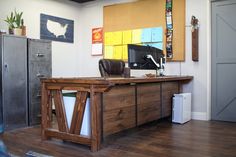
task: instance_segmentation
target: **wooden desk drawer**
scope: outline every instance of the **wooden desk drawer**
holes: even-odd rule
[[[161,108],[160,101],[157,101],[157,102],[142,104],[138,104],[137,115],[138,113],[137,118],[137,125],[141,125],[146,123],[149,122],[160,119],[161,115]]]
[[[116,86],[112,88],[112,89],[107,92],[103,93],[103,111],[107,111],[115,109],[118,109],[123,107],[134,106],[135,104],[135,87],[130,85],[119,85],[121,86]]]
[[[103,135],[105,136],[130,128],[135,127],[136,123],[135,104],[135,87],[130,85],[121,85],[113,87],[110,91],[103,93]]]
[[[108,135],[113,134],[126,129],[135,127],[136,123],[135,118],[136,120],[135,111],[135,106],[133,105],[134,106],[123,107],[123,108],[111,110],[103,112],[103,135],[104,137]]]
[[[137,85],[137,102],[138,104],[149,103],[156,102],[160,101],[160,84],[158,83],[152,84],[148,83],[150,84],[143,84]]]
[[[143,84],[137,85],[137,125],[139,125],[156,120],[160,119],[161,113],[161,101],[160,94],[161,96],[160,89],[160,83],[156,83],[150,84],[150,83],[148,84]]]

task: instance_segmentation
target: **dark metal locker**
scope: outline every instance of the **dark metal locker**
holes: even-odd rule
[[[51,77],[52,71],[51,64],[52,66],[51,51],[51,41],[46,40],[32,39],[28,39],[28,77],[29,81],[28,85],[29,107],[29,124],[32,125],[39,124],[41,121],[41,99],[40,82],[40,78],[45,77]]]
[[[1,77],[1,104],[3,117],[3,121],[5,130],[9,130],[21,127],[24,127],[28,125],[28,113],[27,90],[27,38],[23,37],[8,35],[2,35],[1,38]]]

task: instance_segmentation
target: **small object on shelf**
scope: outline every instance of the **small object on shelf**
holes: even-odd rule
[[[126,78],[130,78],[130,68],[129,67],[125,67],[124,70],[124,77]]]
[[[24,20],[22,18],[21,23],[21,27],[22,31],[21,34],[22,36],[26,36],[26,26],[24,24]]]
[[[156,75],[151,73],[147,73],[149,74],[145,74],[146,77],[151,78],[156,77]]]
[[[198,38],[199,34],[198,36],[199,28],[198,19],[194,16],[193,15],[191,20],[192,32],[192,60],[195,61],[199,61],[199,57],[198,44],[199,44],[198,42]]]

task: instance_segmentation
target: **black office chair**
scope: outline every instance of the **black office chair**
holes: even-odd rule
[[[124,77],[125,62],[123,60],[109,59],[100,59],[99,62],[99,70],[102,77]]]

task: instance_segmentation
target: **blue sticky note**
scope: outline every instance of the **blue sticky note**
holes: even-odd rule
[[[163,43],[162,42],[158,43],[153,43],[148,45],[156,48],[157,48],[161,50],[163,50]]]
[[[151,28],[144,28],[146,29],[142,29],[141,40],[142,43],[147,42],[151,42],[152,30]]]
[[[154,42],[163,42],[163,31],[162,27],[155,27],[157,28],[152,28],[152,29],[151,35],[152,33],[151,37],[152,35],[151,41]]]

